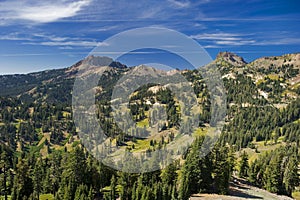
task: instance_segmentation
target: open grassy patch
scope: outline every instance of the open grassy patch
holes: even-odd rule
[[[28,145],[29,152],[32,154],[35,154],[40,153],[40,152],[43,148],[45,146],[43,142],[42,144],[38,145]]]
[[[279,80],[279,75],[277,74],[269,74],[267,77],[272,80]]]
[[[137,123],[137,127],[141,127],[141,128],[145,127],[149,127],[149,122],[148,118],[146,118],[138,122]]]
[[[50,143],[50,133],[44,133],[42,138],[40,140],[38,145],[40,145],[45,142],[46,138]]]
[[[239,151],[240,154],[243,150],[244,151],[248,154],[249,161],[250,163],[257,159],[259,155],[264,153],[270,151],[274,150],[280,147],[281,146],[286,145],[282,142],[284,138],[283,136],[279,138],[277,143],[275,145],[273,140],[272,142],[271,140],[266,143],[266,146],[264,141],[257,142],[253,142],[253,143],[256,147],[257,151],[254,149],[249,148],[245,148]]]
[[[203,128],[199,128],[195,129],[195,130],[193,134],[193,137],[196,137],[205,136],[207,132],[207,130]]]
[[[40,200],[54,200],[54,196],[51,194],[44,194],[40,195]]]
[[[144,151],[150,148],[150,141],[147,139],[137,139],[136,142],[132,142],[132,141],[127,142],[127,144],[130,148],[133,144],[134,146],[134,150],[133,148],[132,152],[137,152]]]
[[[66,118],[72,115],[68,112],[67,111],[63,111],[62,114],[64,118]]]
[[[298,192],[293,192],[292,197],[297,200],[300,200],[300,191],[296,191]]]
[[[102,187],[101,192],[110,192],[111,190],[110,186],[107,186],[103,188]],[[121,191],[121,187],[123,186],[119,185],[116,185],[116,189],[115,187],[117,193]]]
[[[300,87],[300,82],[298,83],[297,83],[291,86],[290,88],[293,90],[294,90]]]
[[[4,196],[0,196],[0,200],[4,200],[6,198]],[[9,194],[8,196],[8,200],[11,200],[11,196]]]
[[[267,81],[264,79],[259,79],[258,81],[257,79],[256,85],[259,85]]]
[[[300,122],[300,117],[299,119],[293,122],[294,123],[299,124]]]

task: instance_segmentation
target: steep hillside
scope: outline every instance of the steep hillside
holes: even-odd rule
[[[11,182],[7,181],[7,189],[14,199],[37,194],[37,190],[45,195],[62,199],[70,193],[73,198],[75,193],[99,198],[112,199],[126,196],[130,199],[142,199],[141,195],[169,199],[188,199],[192,194],[203,193],[229,194],[233,171],[255,186],[277,194],[291,196],[300,184],[298,175],[300,132],[300,110],[299,91],[300,69],[299,65],[300,53],[259,59],[247,64],[241,57],[229,52],[219,53],[214,63],[220,70],[227,93],[227,113],[225,125],[220,138],[210,153],[204,159],[198,155],[204,138],[214,128],[209,125],[211,117],[211,108],[210,94],[199,70],[165,71],[146,66],[127,67],[121,63],[113,62],[107,67],[102,63],[111,63],[109,58],[91,56],[65,69],[51,70],[23,75],[10,75],[0,76],[0,116],[0,153],[1,157],[0,170],[2,178],[4,162],[13,173],[5,172],[5,176],[10,177]],[[98,72],[106,69],[97,86],[90,88],[96,91],[95,108],[92,112],[96,115],[107,139],[106,147],[110,147],[110,155],[116,156],[120,151],[129,154],[140,153],[146,157],[149,153],[163,149],[177,141],[184,141],[183,135],[190,135],[196,139],[185,155],[177,155],[179,150],[175,149],[172,153],[176,157],[176,161],[163,170],[140,175],[118,172],[99,163],[93,156],[103,153],[101,148],[96,148],[96,153],[92,156],[86,150],[89,146],[80,141],[78,130],[73,121],[72,102],[72,92],[75,78],[80,68],[88,64],[92,66],[80,76],[84,77],[87,72]],[[114,88],[123,75],[131,75],[131,80],[126,80],[124,84],[133,81],[141,81],[144,85],[131,91],[125,88],[125,92],[129,91],[129,105],[116,111],[122,113],[127,110],[130,114],[125,120],[130,119],[137,125],[133,128],[127,123],[117,123],[111,105],[121,99],[111,99]],[[179,97],[174,96],[174,91],[170,90],[168,81],[178,80],[178,77],[184,77],[195,94],[195,100],[184,89]],[[180,97],[187,102],[195,102],[199,105],[186,112],[186,105],[181,104]],[[150,77],[163,77],[161,84],[146,82]],[[147,167],[158,166],[156,162],[150,160]],[[90,142],[96,142],[97,137],[87,137]],[[88,130],[90,125],[88,120],[83,127]],[[183,114],[187,114],[199,120],[192,120]],[[174,88],[180,91],[175,83]],[[43,186],[39,184],[44,179]],[[184,126],[179,125],[184,121]],[[157,133],[152,135],[153,130]]]

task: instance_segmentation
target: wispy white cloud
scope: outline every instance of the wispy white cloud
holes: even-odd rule
[[[206,33],[189,36],[192,38],[198,40],[205,41],[212,44],[206,45],[210,48],[214,48],[221,45],[239,46],[244,45],[250,45],[256,43],[256,40],[254,39],[249,38],[249,35],[240,34],[236,33],[225,33],[221,32],[223,33]]]
[[[29,53],[31,54],[26,53],[22,53],[20,54],[0,54],[0,57],[20,57],[35,56],[39,56],[52,55],[56,55],[58,54],[50,53]]]
[[[121,27],[116,25],[112,25],[110,26],[105,26],[94,29],[91,30],[94,32],[102,32],[109,31],[113,30],[118,29]]]
[[[168,0],[168,2],[172,4],[174,6],[178,8],[186,8],[190,7],[191,3],[188,1],[173,0]]]
[[[23,35],[18,32],[13,32],[11,33],[0,35],[0,40],[9,40],[13,41],[24,40],[32,40],[32,37],[27,35]]]
[[[42,33],[34,33],[33,36],[37,38],[46,40],[50,41],[59,42],[65,41],[71,38],[67,37],[62,37],[53,35],[49,35]]]
[[[240,34],[230,33],[202,33],[204,34],[199,34],[190,36],[191,38],[199,40],[230,40],[230,41],[234,40],[238,40],[242,39],[240,37],[241,35]]]
[[[47,46],[69,46],[86,47],[90,47],[103,46],[107,46],[108,44],[100,42],[92,41],[84,41],[78,40],[80,41],[51,41],[36,43],[26,43],[29,44],[35,44]]]
[[[37,0],[29,1],[8,0],[0,2],[0,19],[2,24],[10,23],[13,21],[24,20],[33,22],[38,23],[44,23],[56,21],[63,18],[71,17],[75,15],[84,7],[89,5],[92,0],[79,0],[75,1],[65,0],[61,1],[57,0],[45,0],[41,1]]]
[[[284,37],[286,38],[282,38],[267,40],[263,40],[256,43],[256,45],[299,45],[300,43],[300,38],[292,37]]]
[[[222,48],[222,46],[218,45],[204,45],[203,48]]]
[[[33,45],[52,46],[58,46],[60,50],[61,49],[74,49],[74,47],[89,48],[99,46],[106,46],[110,45],[104,42],[98,42],[94,40],[83,39],[75,38],[66,38],[63,40],[57,40],[55,37],[54,39],[45,41],[35,41],[25,42],[22,44]]]
[[[207,43],[206,48],[219,48],[223,46],[236,46],[249,45],[254,46],[254,45],[258,46],[271,45],[295,45],[300,44],[300,38],[294,36],[290,33],[286,32],[281,33],[275,32],[269,35],[268,34],[259,32],[250,34],[230,33],[226,33],[222,32],[223,33],[206,33],[194,35],[189,36],[194,39],[202,42]],[[288,37],[286,36],[289,35]]]
[[[18,32],[14,32],[8,34],[0,35],[0,40],[22,41],[21,45],[22,44],[49,46],[58,46],[60,50],[61,49],[73,49],[73,47],[85,47],[87,48],[99,46],[107,46],[108,44],[101,42],[99,42],[94,39],[85,38],[73,37],[68,37],[51,35],[43,33],[25,34],[21,34]]]
[[[75,48],[71,46],[61,46],[57,48],[60,48],[58,49],[67,50],[71,50]]]
[[[157,14],[161,12],[161,7],[151,7],[153,8],[146,9],[143,11],[141,11],[138,17],[138,18],[145,19],[153,18],[153,17],[157,16]]]
[[[222,41],[217,41],[214,43],[221,45],[230,45],[234,46],[247,45],[255,44],[257,42],[254,40],[237,40],[233,41],[227,40],[220,40]]]

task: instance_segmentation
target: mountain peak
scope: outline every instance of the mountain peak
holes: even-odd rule
[[[86,62],[91,65],[96,66],[108,66],[116,68],[121,68],[119,69],[127,68],[127,66],[117,61],[113,61],[113,59],[105,56],[96,56],[92,55],[87,57],[84,59],[84,62]]]
[[[235,66],[242,66],[248,63],[241,57],[236,54],[229,52],[219,52],[216,58],[217,61],[225,61]]]
[[[117,61],[113,61],[113,59],[108,57],[102,56],[97,56],[91,55],[87,57],[68,68],[67,67],[67,72],[77,72],[79,69],[81,65],[86,64],[92,66],[100,67],[103,66],[110,66],[110,67],[122,69],[127,68],[127,66]]]

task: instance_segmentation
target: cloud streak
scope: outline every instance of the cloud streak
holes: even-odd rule
[[[247,38],[244,37],[248,35],[246,35],[235,33],[225,33],[221,32],[223,33],[206,33],[189,36],[192,38],[198,40],[205,41],[209,43],[213,43],[211,45],[207,45],[211,48],[212,48],[215,46],[225,45],[236,46],[247,45],[251,45],[256,43],[256,40]]]
[[[168,2],[172,4],[174,6],[178,8],[186,8],[190,7],[191,3],[189,1],[185,1],[173,0],[168,0]]]
[[[295,45],[300,44],[300,38],[291,36],[287,37],[288,33],[285,33],[284,35],[276,33],[276,37],[272,37],[269,35],[258,35],[263,33],[250,34],[228,33],[221,32],[223,33],[221,33],[206,33],[194,35],[189,36],[193,39],[198,40],[196,41],[207,43],[204,48],[221,48],[227,46],[241,46],[245,45],[254,46],[278,45]],[[274,35],[275,33],[271,34]],[[268,40],[265,39],[268,38]]]
[[[23,1],[14,0],[10,1],[6,1],[0,2],[0,17],[1,21],[0,24],[4,24],[19,20],[24,21],[28,21],[36,23],[44,23],[56,21],[65,18],[75,16],[81,9],[90,4],[92,0],[62,1],[55,0],[53,1],[49,0],[39,1],[38,0],[32,1]]]
[[[18,32],[14,32],[4,35],[0,35],[0,40],[9,41],[21,41],[21,44],[32,45],[53,46],[58,46],[60,50],[61,49],[73,49],[73,47],[89,48],[99,46],[107,46],[108,44],[101,42],[96,41],[96,39],[83,38],[75,37],[69,37],[50,35],[42,33],[35,33],[31,35],[27,34],[21,34]]]
[[[52,41],[36,43],[26,43],[29,44],[34,44],[48,46],[69,46],[86,47],[91,47],[102,46],[106,46],[107,44],[105,43],[93,41],[82,41],[78,40],[80,41]]]

